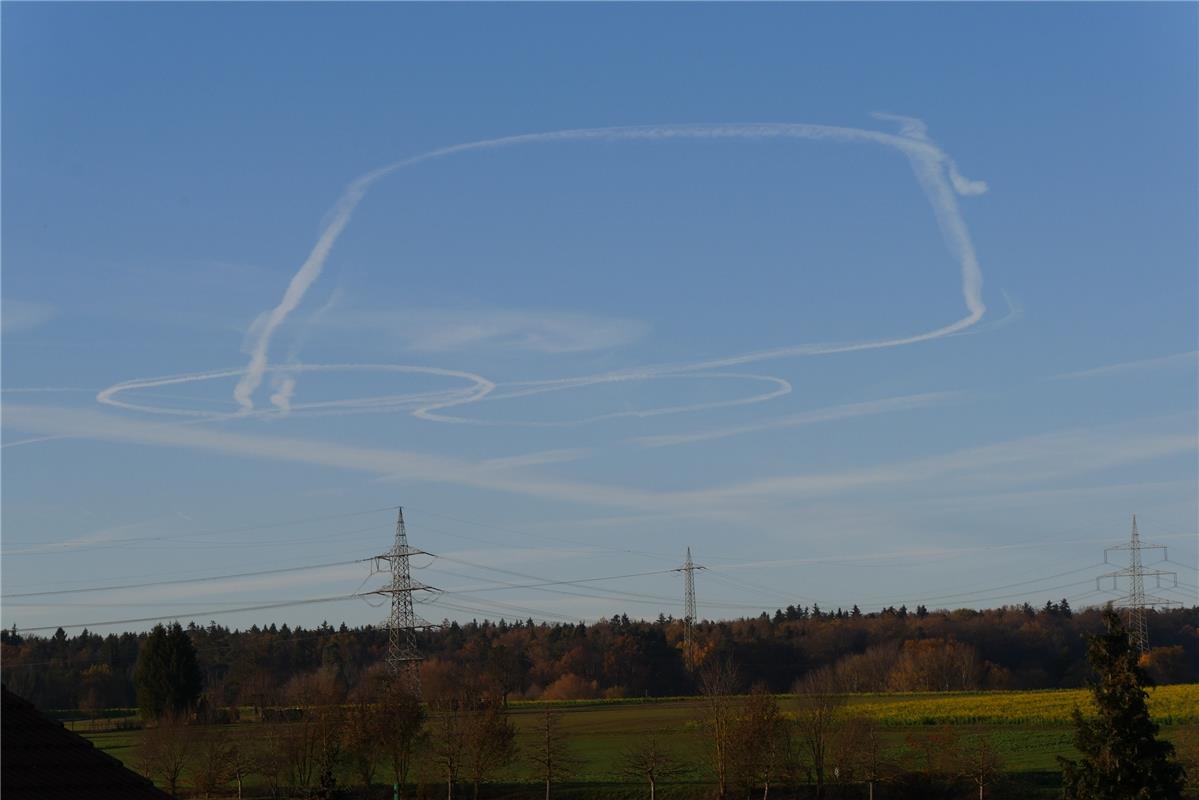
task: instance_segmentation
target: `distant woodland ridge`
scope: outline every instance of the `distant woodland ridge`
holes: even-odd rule
[[[793,606],[753,618],[697,623],[696,636],[699,663],[732,660],[744,685],[785,692],[812,670],[830,666],[844,691],[929,691],[1082,687],[1087,676],[1085,636],[1103,629],[1099,609],[1073,611],[1064,600],[1037,609],[1027,605],[989,610],[928,611],[893,608],[870,614]],[[452,623],[420,634],[423,683],[428,687],[469,678],[506,699],[574,699],[687,695],[697,693],[695,679],[684,666],[682,621],[665,617],[643,622],[623,615],[595,624],[552,624],[517,621]],[[206,707],[249,706],[264,708],[285,702],[289,683],[316,679],[344,697],[382,671],[388,631],[381,627],[320,626],[313,629],[273,625],[238,630],[214,624],[185,628],[198,655]],[[40,707],[97,709],[136,706],[133,675],[145,633],[68,635],[61,629],[48,638],[5,631],[0,635],[0,660],[5,685]],[[1199,606],[1149,613],[1150,652],[1142,662],[1157,683],[1199,682]]]

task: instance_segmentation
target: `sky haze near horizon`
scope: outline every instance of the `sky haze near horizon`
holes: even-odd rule
[[[417,576],[439,588],[487,590],[417,609],[427,618],[681,615],[681,578],[667,573],[600,583],[571,595],[498,585],[652,572],[678,565],[687,545],[710,570],[697,578],[701,616],[722,618],[785,606],[994,605],[1070,597],[1085,605],[1117,595],[1094,590],[1104,544],[1122,541],[1136,512],[1144,538],[1170,545],[1182,586],[1165,596],[1196,603],[1199,237],[1198,9],[1193,5],[4,5],[3,14],[3,594],[256,572],[365,558],[390,546],[393,506],[404,504],[413,545],[447,557],[422,561]],[[358,600],[215,616],[207,611],[353,593],[382,581],[362,563],[318,570],[70,595],[5,598],[1,622],[26,628],[168,615],[229,624],[381,621],[383,612]],[[391,170],[378,170],[451,147],[495,140]]]

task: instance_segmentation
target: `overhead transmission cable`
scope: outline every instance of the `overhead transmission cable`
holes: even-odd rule
[[[307,571],[368,562],[374,560],[369,557],[349,560],[310,565],[262,570],[186,579],[178,579],[105,586],[31,592],[10,593],[0,595],[3,599],[90,593],[145,588],[160,586],[199,583],[248,577]]]
[[[189,618],[206,617],[237,613],[343,601],[360,598],[360,593],[353,594],[251,605],[238,608],[229,608],[210,610],[186,615]],[[16,627],[17,633],[27,633],[56,630],[60,628],[66,629],[85,628],[95,628],[108,626],[160,621],[185,615],[165,614],[148,617],[43,626],[27,627]]]
[[[636,555],[644,557],[674,561],[676,557],[628,548],[608,547],[597,545],[593,542],[588,542],[570,539],[564,537],[533,533],[476,521],[419,508],[412,508],[417,512],[461,523],[526,537],[579,545],[589,548]]]
[[[194,531],[189,533],[110,539],[89,547],[70,547],[74,539],[48,543],[28,541],[8,542],[6,544],[43,548],[52,548],[45,551],[50,553],[77,552],[96,549],[106,549],[112,545],[131,543],[172,540],[191,537],[205,537],[236,533],[242,533],[332,520],[342,519],[395,510],[395,505],[327,515],[320,515],[256,525]],[[24,553],[4,553],[7,555]]]
[[[614,576],[610,578],[586,579],[567,581],[552,581],[535,575],[489,566],[452,557],[429,553],[438,558],[476,568],[492,571],[541,582],[544,586],[535,590],[591,599],[613,600],[662,608],[663,604],[670,606],[677,605],[677,598],[605,588],[599,586],[591,587],[596,591],[604,592],[608,595],[597,595],[552,588],[554,584],[558,586],[621,578],[631,576]],[[736,608],[760,610],[762,606],[756,605],[732,603],[721,603],[714,601],[707,604],[719,608]],[[637,575],[648,575],[674,573],[678,570],[671,569],[641,573]],[[506,582],[483,578],[477,578],[502,585]],[[513,584],[508,588],[535,588]],[[452,589],[445,592],[452,593]]]

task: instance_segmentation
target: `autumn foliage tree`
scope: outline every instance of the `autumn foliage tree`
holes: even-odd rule
[[[1181,797],[1185,781],[1185,772],[1175,758],[1173,744],[1157,739],[1158,727],[1151,718],[1146,704],[1148,677],[1138,665],[1136,655],[1120,617],[1109,608],[1104,614],[1105,632],[1089,638],[1088,658],[1096,677],[1090,685],[1097,711],[1095,717],[1086,717],[1076,708],[1073,713],[1075,728],[1075,745],[1083,757],[1077,761],[1059,758],[1063,771],[1064,797],[1068,800],[1176,800]]]
[[[746,686],[762,682],[775,692],[787,691],[805,673],[831,666],[844,692],[928,689],[1066,688],[1084,685],[1088,672],[1083,635],[1102,626],[1099,609],[1068,609],[1056,602],[1041,608],[1026,606],[992,609],[844,611],[788,606],[768,616],[696,623],[696,636],[703,665],[736,658]],[[428,656],[421,680],[433,695],[440,678],[453,677],[455,665],[488,686],[489,692],[521,699],[553,697],[677,696],[697,693],[697,675],[684,668],[680,620],[630,620],[622,616],[587,625],[482,620],[419,633],[420,647]],[[282,691],[295,676],[329,668],[344,691],[363,685],[382,664],[388,644],[387,628],[320,625],[317,629],[270,625],[239,630],[215,625],[185,627],[214,706],[254,706],[261,718],[283,701]],[[140,649],[163,633],[138,632],[41,636],[0,630],[0,679],[14,692],[45,708],[124,707],[137,704],[134,676]],[[1199,681],[1199,606],[1156,611],[1148,619],[1155,647],[1144,666],[1159,683]]]

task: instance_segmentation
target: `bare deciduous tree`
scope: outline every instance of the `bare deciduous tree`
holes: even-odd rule
[[[237,789],[237,799],[242,800],[245,780],[248,776],[260,771],[258,758],[252,747],[245,743],[235,741],[231,744],[229,759],[231,777],[235,782]]]
[[[177,796],[184,770],[193,745],[194,731],[190,728],[186,714],[168,714],[159,718],[155,727],[143,733],[141,760],[148,774],[165,786],[169,794]]]
[[[460,698],[451,696],[435,698],[432,703],[434,712],[431,727],[431,754],[441,769],[446,781],[446,800],[453,800],[455,788],[461,773],[465,749],[463,722],[463,711]]]
[[[282,761],[284,779],[289,790],[293,793],[307,793],[312,784],[317,767],[318,755],[318,745],[316,728],[311,711],[306,710],[300,720],[280,725],[277,731],[278,737],[276,741]]]
[[[954,774],[960,758],[958,733],[953,727],[941,726],[931,731],[909,733],[905,738],[906,748],[910,758],[912,771],[931,779],[938,776],[945,776]]]
[[[232,776],[232,767],[233,747],[227,731],[222,726],[209,726],[197,737],[195,758],[192,772],[194,789],[207,800],[227,785]]]
[[[707,725],[711,739],[712,766],[717,780],[717,796],[722,800],[726,797],[731,763],[734,714],[732,696],[738,685],[737,671],[730,660],[707,665],[699,674],[699,687],[705,702],[707,717]]]
[[[391,766],[393,780],[400,798],[403,797],[416,752],[426,737],[425,725],[428,716],[418,700],[409,692],[397,684],[385,688],[379,708],[381,716],[380,741]]]
[[[623,751],[618,764],[618,773],[626,778],[648,781],[650,800],[655,800],[656,787],[658,782],[685,774],[686,768],[671,751],[662,746],[655,737],[651,737]]]
[[[484,702],[481,708],[465,713],[463,721],[463,734],[465,765],[471,780],[474,800],[478,800],[480,783],[496,769],[507,764],[515,757],[516,747],[515,743],[516,731],[514,725],[500,706],[503,698],[496,698],[494,702]]]
[[[795,686],[798,703],[796,722],[798,740],[805,755],[809,761],[816,785],[816,798],[823,798],[826,771],[841,708],[845,699],[837,693],[837,686],[831,671],[826,668],[810,673]]]
[[[842,726],[838,738],[838,760],[847,767],[855,778],[867,783],[869,800],[874,800],[874,785],[881,779],[885,766],[883,759],[882,732],[877,722],[871,718],[858,716],[847,719]]]
[[[967,739],[958,752],[960,763],[960,774],[970,780],[978,789],[978,800],[985,800],[985,790],[996,782],[1003,770],[1003,765],[999,755],[994,746],[989,735],[980,734]]]
[[[731,763],[733,777],[747,795],[758,786],[762,786],[762,800],[767,800],[771,786],[783,772],[785,758],[788,748],[788,730],[776,699],[760,684],[754,689],[736,717],[732,729]]]
[[[366,695],[362,694],[345,714],[344,739],[344,749],[349,760],[368,794],[373,782],[375,773],[385,751],[383,707],[369,702]]]
[[[299,711],[299,719],[280,729],[280,740],[289,789],[297,793],[309,793],[313,788],[321,795],[330,795],[334,789],[336,769],[341,755],[342,729],[341,691],[334,674],[328,669],[298,676],[289,683],[286,695]]]
[[[247,754],[255,769],[264,779],[270,797],[274,800],[282,798],[284,786],[288,783],[289,768],[288,757],[286,752],[288,732],[284,723],[274,722],[262,724],[263,731],[257,738],[255,750]]]
[[[315,709],[314,721],[316,744],[316,765],[317,797],[326,800],[333,797],[336,791],[336,776],[342,755],[342,745],[344,737],[344,711],[340,705],[326,704]]]
[[[538,722],[536,732],[537,743],[531,756],[538,769],[538,775],[544,781],[545,791],[545,800],[550,800],[552,785],[568,775],[577,764],[576,759],[572,756],[562,730],[560,713],[547,707]]]

